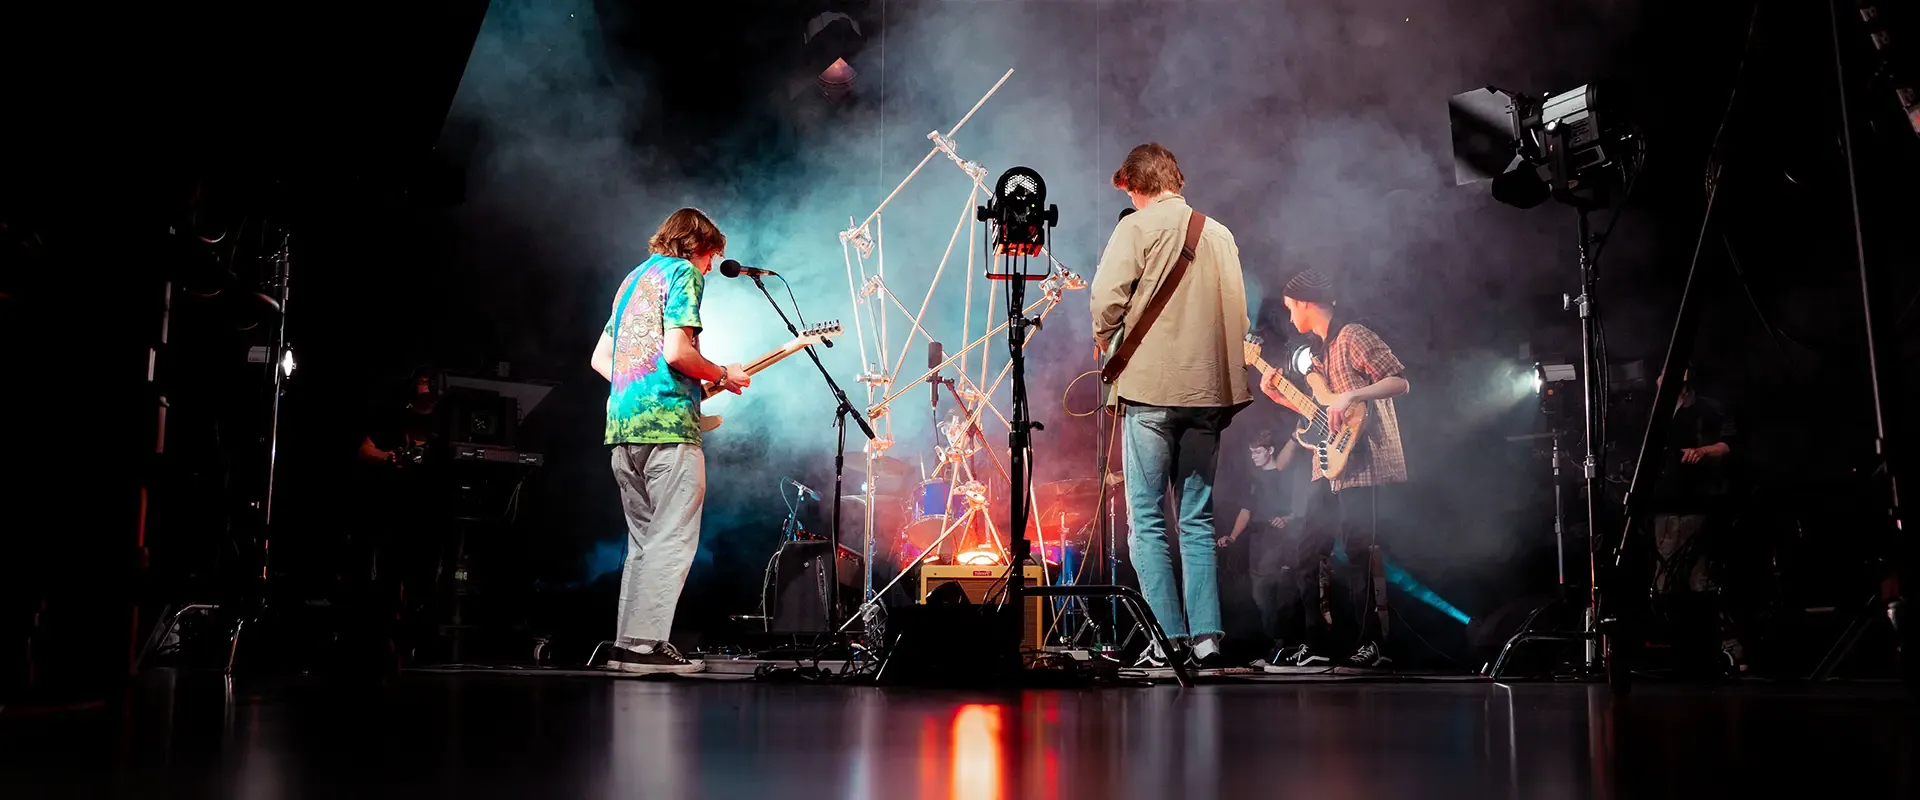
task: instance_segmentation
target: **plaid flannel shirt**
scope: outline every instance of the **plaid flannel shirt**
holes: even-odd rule
[[[1324,354],[1316,354],[1313,367],[1327,378],[1333,392],[1350,392],[1402,373],[1404,366],[1375,332],[1360,324],[1347,324],[1335,334]],[[1407,482],[1408,476],[1399,423],[1392,398],[1369,402],[1369,418],[1363,431],[1364,447],[1354,453],[1340,477],[1332,482],[1336,492],[1349,487],[1370,486]],[[1323,478],[1316,465],[1314,480]]]

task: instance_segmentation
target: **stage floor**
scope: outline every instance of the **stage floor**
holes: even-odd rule
[[[1625,703],[1593,684],[1503,684],[1474,680],[1383,682],[1217,680],[1200,686],[982,692],[719,680],[632,678],[559,671],[539,673],[413,672],[379,683],[299,680],[236,684],[229,697],[219,675],[150,674],[125,703],[86,711],[0,711],[0,797],[168,797],[1069,798],[1516,798],[1796,796],[1912,797],[1920,787],[1913,706],[1893,684],[1688,686],[1645,684]]]

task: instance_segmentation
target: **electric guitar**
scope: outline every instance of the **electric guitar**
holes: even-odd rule
[[[750,377],[780,361],[809,347],[837,337],[844,331],[839,321],[829,321],[806,327],[800,335],[778,348],[745,365],[744,370]],[[702,415],[700,425],[702,432],[712,431],[721,425],[722,417],[718,415]],[[702,399],[711,398],[725,390],[716,382],[704,382],[702,389]]]
[[[1312,393],[1311,397],[1283,374],[1273,382],[1284,398],[1306,417],[1296,429],[1294,439],[1314,453],[1314,462],[1322,473],[1330,478],[1337,478],[1342,474],[1352,454],[1362,443],[1361,435],[1369,418],[1367,403],[1355,403],[1344,412],[1341,426],[1337,429],[1330,428],[1326,408],[1335,395],[1324,376],[1317,372],[1310,372],[1305,376]],[[1265,376],[1276,369],[1261,357],[1261,338],[1249,334],[1243,346],[1246,364],[1256,367],[1264,380]]]

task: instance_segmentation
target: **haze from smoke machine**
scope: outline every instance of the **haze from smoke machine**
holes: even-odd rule
[[[873,209],[927,151],[926,131],[950,128],[1008,67],[1016,73],[957,136],[962,155],[986,165],[990,177],[1015,164],[1037,168],[1062,211],[1055,249],[1063,261],[1090,279],[1123,198],[1107,181],[1129,146],[1160,140],[1182,158],[1189,201],[1236,231],[1258,326],[1276,343],[1286,337],[1277,289],[1291,272],[1309,265],[1337,274],[1356,311],[1387,337],[1409,369],[1414,392],[1399,403],[1415,485],[1403,524],[1420,529],[1404,559],[1421,578],[1471,575],[1550,534],[1533,524],[1527,493],[1546,484],[1545,468],[1501,437],[1528,431],[1527,399],[1512,392],[1518,352],[1539,312],[1525,304],[1570,284],[1570,218],[1554,209],[1523,212],[1495,204],[1483,187],[1453,187],[1445,101],[1453,93],[1489,83],[1537,91],[1585,81],[1629,7],[1599,2],[1556,19],[1528,4],[1483,2],[1475,9],[1409,3],[1201,2],[1150,4],[1087,2],[888,2],[859,13],[869,45],[855,57],[857,107],[828,112],[783,91],[800,65],[779,64],[757,112],[770,119],[692,146],[662,109],[656,75],[611,44],[648,12],[604,3],[495,0],[469,64],[449,125],[478,126],[481,141],[464,216],[475,228],[507,228],[538,239],[537,260],[512,267],[519,280],[565,287],[550,307],[474,309],[516,329],[517,345],[562,364],[584,363],[619,280],[646,256],[646,239],[666,213],[685,204],[708,210],[729,235],[728,256],[783,272],[808,321],[840,319],[849,331],[822,360],[863,407],[852,302],[838,232]],[[709,548],[727,546],[726,518],[748,503],[778,508],[768,470],[794,468],[815,482],[831,469],[833,402],[810,365],[797,358],[761,374],[747,394],[712,404],[728,423],[709,439]],[[1050,426],[1039,438],[1040,481],[1093,476],[1091,426],[1062,414],[1059,399],[1073,377],[1095,367],[1088,345],[1087,294],[1076,291],[1052,314],[1029,352],[1034,413]],[[937,156],[887,209],[882,228],[887,286],[916,311],[960,218],[972,208],[961,172]],[[749,281],[708,279],[703,347],[716,360],[745,361],[788,337]],[[966,332],[969,229],[962,231],[926,322],[950,352],[1005,315],[976,274]],[[893,455],[916,461],[932,456],[924,389],[895,406]],[[1284,420],[1259,398],[1222,446],[1223,470],[1244,469],[1246,435]],[[907,317],[889,308],[888,340],[910,379],[924,362],[925,339],[910,339]],[[969,359],[976,380],[985,354],[996,372],[1007,357],[999,339]],[[1084,381],[1073,397],[1077,410],[1092,403]],[[1222,497],[1218,514],[1230,521],[1236,498]],[[990,418],[988,437],[1002,443],[1005,427]],[[583,417],[576,425],[596,436],[601,420]],[[765,553],[760,538],[741,553]]]

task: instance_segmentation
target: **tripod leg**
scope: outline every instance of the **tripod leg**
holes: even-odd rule
[[[1830,680],[1834,673],[1850,654],[1860,639],[1872,625],[1881,612],[1882,600],[1877,594],[1870,599],[1849,623],[1849,625],[1810,675],[1808,680],[1816,682]]]
[[[909,563],[902,567],[899,573],[871,598],[845,620],[838,630],[843,632],[856,620],[861,618],[879,604],[881,598],[905,577],[918,563]],[[967,524],[974,513],[972,509],[966,514],[946,527],[939,538],[928,548],[930,552],[936,550],[956,530]]]
[[[1192,684],[1183,663],[1175,656],[1171,642],[1165,635],[1143,600],[1135,592],[1121,595],[1121,601],[1135,618],[1137,627],[1144,630],[1152,643],[1158,646],[1171,667],[1180,686],[1189,688]]]

